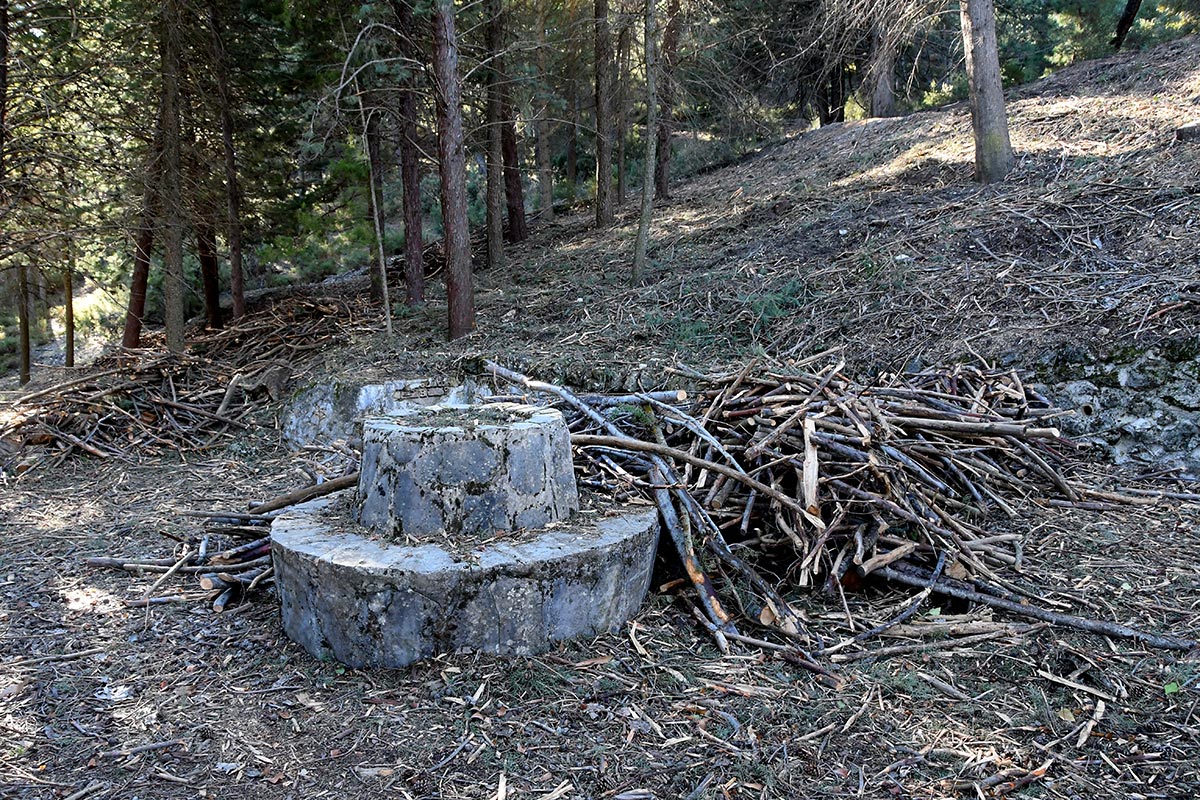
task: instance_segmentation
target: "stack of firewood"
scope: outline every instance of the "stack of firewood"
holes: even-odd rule
[[[641,393],[618,397],[581,395],[487,362],[498,396],[557,403],[568,417],[585,484],[619,494],[640,493],[651,497],[696,593],[699,617],[724,647],[728,639],[743,639],[734,618],[749,619],[823,652],[822,638],[805,630],[800,614],[784,598],[805,586],[824,585],[838,592],[871,576],[932,591],[990,605],[1042,620],[1135,639],[1158,646],[1186,649],[1194,643],[1048,611],[1028,602],[1037,595],[1001,575],[1005,567],[1021,567],[1023,533],[995,527],[995,515],[1016,519],[1035,504],[1091,506],[1088,496],[1110,502],[1146,500],[1074,484],[1064,472],[1071,446],[1051,424],[1061,412],[1027,386],[1016,372],[956,366],[859,382],[846,375],[841,363],[817,371],[750,365],[725,375],[684,374],[700,388],[684,397],[672,392]]]

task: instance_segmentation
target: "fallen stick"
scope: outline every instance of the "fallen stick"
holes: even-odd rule
[[[623,436],[609,436],[589,434],[572,434],[571,438],[572,444],[582,446],[597,445],[651,453],[664,457],[677,459],[726,476],[740,482],[764,495],[768,496],[800,514],[820,529],[824,527],[824,523],[803,507],[802,503],[778,490],[728,466],[699,457],[678,449],[667,446]]]
[[[151,751],[165,749],[184,744],[184,740],[178,739],[173,740],[151,743],[104,752],[97,754],[97,758],[104,758],[125,757]]]
[[[249,515],[261,515],[333,493],[357,485],[359,472],[354,473],[326,481],[322,483],[296,490],[273,498],[250,508]]]
[[[24,659],[13,662],[9,662],[6,666],[15,667],[22,667],[45,663],[66,661],[98,654],[104,652],[104,648],[98,647],[88,649],[71,653],[42,656]]]
[[[1183,651],[1191,651],[1197,647],[1197,641],[1161,636],[1116,623],[1106,622],[1052,611],[1038,607],[984,594],[964,587],[954,586],[940,579],[932,583],[934,592],[961,599],[982,604],[1053,624],[1117,638],[1132,639],[1155,648]],[[878,569],[875,573],[890,580],[912,586],[923,587],[929,582],[928,577],[909,574],[888,566]]]

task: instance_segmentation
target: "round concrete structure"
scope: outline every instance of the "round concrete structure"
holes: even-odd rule
[[[389,417],[369,418],[364,421],[362,468],[358,486],[359,523],[385,539],[412,544],[461,537],[487,537],[497,531],[536,528],[568,519],[580,506],[572,469],[569,432],[560,411],[503,402],[480,406],[434,406],[409,409]]]
[[[285,632],[314,656],[334,659],[353,667],[401,667],[440,653],[470,651],[517,655],[543,652],[559,640],[613,630],[636,612],[649,586],[658,536],[657,512],[651,509],[621,516],[579,515],[574,521],[486,543],[462,553],[434,543],[402,547],[344,531],[335,514],[314,502],[276,518],[272,528],[273,554]]]

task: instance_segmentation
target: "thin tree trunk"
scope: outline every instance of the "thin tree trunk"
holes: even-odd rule
[[[489,268],[497,269],[503,266],[504,260],[503,225],[503,208],[505,197],[503,166],[502,102],[500,84],[502,77],[498,64],[502,47],[501,28],[502,0],[488,0],[486,10],[487,19],[485,32],[487,56],[490,60],[487,72],[486,103],[487,146],[486,157],[486,229],[487,261]]]
[[[1135,21],[1141,5],[1142,0],[1127,0],[1122,14],[1118,22],[1114,36],[1111,43],[1115,50],[1120,50]]]
[[[613,140],[612,107],[613,79],[613,52],[609,19],[609,0],[594,0],[593,11],[594,43],[596,148],[596,182],[595,219],[597,227],[605,227],[613,223],[615,216],[612,191],[612,162]]]
[[[969,85],[971,114],[975,143],[976,180],[987,183],[1002,180],[1012,168],[1014,160],[1007,123],[997,46],[993,0],[960,0],[960,13]]]
[[[384,200],[383,196],[380,157],[380,136],[378,118],[374,112],[368,115],[365,109],[366,102],[360,102],[359,107],[363,130],[363,136],[368,164],[369,209],[375,234],[377,267],[373,272],[378,281],[378,295],[375,299],[383,305],[385,324],[385,332],[389,339],[393,336],[393,327],[385,250]]]
[[[537,116],[535,124],[536,143],[535,147],[538,172],[539,214],[543,221],[553,220],[553,179],[551,151],[551,127],[549,119],[549,87],[547,67],[547,53],[546,28],[549,0],[538,0],[537,11],[537,49],[536,62],[539,91],[541,95],[538,99]]]
[[[519,152],[514,112],[511,100],[511,91],[503,75],[500,88],[501,106],[500,112],[501,122],[502,161],[508,223],[507,235],[510,242],[515,243],[528,239],[528,227],[525,213],[524,194],[521,174]]]
[[[181,353],[185,346],[185,286],[183,264],[183,211],[181,177],[182,154],[180,109],[181,13],[176,0],[164,0],[161,11],[160,51],[163,89],[163,163],[161,175],[162,221],[165,254],[163,288],[164,317],[168,350]]]
[[[654,177],[656,197],[660,199],[670,199],[670,178],[671,143],[673,132],[673,116],[675,101],[675,73],[678,56],[678,47],[682,22],[680,0],[669,0],[667,8],[667,22],[663,33],[659,112],[656,136],[656,158],[654,164]]]
[[[896,50],[885,33],[877,31],[874,36],[872,57],[869,69],[870,93],[868,104],[870,117],[890,117],[895,115],[895,103],[894,78],[896,55]]]
[[[243,254],[243,236],[241,214],[241,193],[238,175],[234,135],[233,103],[228,81],[227,66],[216,4],[210,2],[208,10],[213,52],[214,72],[220,109],[222,143],[226,188],[227,209],[226,234],[229,252],[231,304],[232,317],[236,320],[245,314]]]
[[[154,210],[148,205],[142,212],[142,222],[135,239],[134,260],[131,278],[131,287],[122,340],[122,346],[129,349],[140,348],[140,335],[145,315],[145,310],[148,280],[154,236]],[[153,198],[147,198],[145,202],[151,203]]]
[[[140,348],[140,336],[144,321],[149,273],[151,263],[159,201],[158,186],[162,163],[164,131],[161,104],[156,118],[155,130],[148,154],[143,181],[143,205],[140,224],[135,239],[129,298],[122,339],[122,347],[129,349]]]
[[[378,251],[383,252],[383,242],[380,236],[383,227],[379,222],[384,213],[382,206],[382,173],[380,153],[381,149],[380,143],[381,135],[378,118],[374,111],[373,94],[359,91],[359,103],[361,134],[361,142],[368,166],[368,213],[370,217]],[[386,256],[376,259],[376,268],[370,271],[370,297],[374,302],[386,304],[387,298]]]
[[[19,384],[23,385],[29,382],[31,375],[31,325],[29,303],[29,292],[27,272],[27,265],[22,261],[18,267],[18,295],[19,347]]]
[[[5,156],[8,144],[7,112],[8,104],[8,72],[9,50],[9,0],[0,0],[0,209],[6,209],[8,201],[6,162]]]
[[[73,235],[68,241],[68,253],[67,264],[63,272],[64,294],[64,365],[69,368],[75,366],[75,322],[73,304],[73,278],[76,262],[74,239]]]
[[[475,316],[467,210],[465,151],[462,115],[462,97],[454,19],[454,0],[436,0],[433,8],[434,72],[435,77],[442,208],[446,262],[449,339],[457,339],[475,329]]]
[[[628,75],[630,60],[632,25],[632,18],[625,18],[619,23],[617,41],[617,57],[615,101],[615,128],[616,132],[615,147],[616,182],[615,201],[618,206],[625,202],[627,191],[626,151],[629,104],[629,86]]]
[[[403,213],[405,237],[405,284],[407,305],[416,307],[424,304],[424,271],[422,210],[420,190],[419,155],[417,143],[417,97],[414,77],[411,70],[404,79],[398,96],[399,140],[399,157],[403,199]],[[393,4],[396,17],[402,56],[416,60],[420,55],[414,41],[416,32],[412,9],[405,0],[395,0]]]
[[[578,195],[578,132],[580,124],[580,106],[578,92],[578,78],[574,63],[574,59],[570,59],[567,74],[567,86],[569,114],[565,159],[567,190],[569,203],[573,204]]]
[[[657,138],[656,134],[658,106],[657,89],[658,72],[656,0],[645,0],[644,37],[646,72],[647,112],[645,144],[645,165],[656,164]],[[654,177],[648,168],[643,174],[640,217],[631,279],[635,285],[640,281],[646,270],[649,229],[652,217],[654,194]]]
[[[199,262],[205,308],[206,324],[210,329],[219,330],[223,328],[220,304],[219,270],[216,249],[216,236],[214,227],[206,222],[196,228],[197,257]]]

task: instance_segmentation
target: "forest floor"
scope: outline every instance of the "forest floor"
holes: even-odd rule
[[[0,489],[0,798],[373,797],[466,799],[900,797],[1192,797],[1200,793],[1200,662],[1120,641],[1049,627],[933,649],[840,662],[837,687],[751,646],[724,657],[670,593],[653,591],[641,613],[621,632],[565,645],[537,658],[444,657],[400,671],[355,670],[312,659],[282,635],[271,599],[216,615],[203,603],[128,609],[155,580],[85,567],[87,555],[166,555],[198,526],[180,510],[231,507],[293,487],[303,480],[265,408],[253,427],[215,449],[118,463],[79,458],[31,471]],[[1076,66],[1012,94],[1010,112],[1019,165],[1011,180],[986,189],[971,183],[969,120],[964,107],[796,133],[746,159],[681,185],[657,211],[651,271],[637,287],[627,277],[637,212],[627,203],[617,227],[596,233],[584,211],[561,217],[509,252],[509,267],[479,273],[479,333],[450,345],[442,339],[439,305],[403,317],[396,341],[368,332],[295,365],[298,375],[351,372],[359,376],[453,375],[459,360],[483,353],[542,377],[596,390],[661,384],[668,366],[684,363],[711,370],[759,354],[785,360],[835,348],[860,375],[965,357],[1027,367],[1067,346],[1108,350],[1197,334],[1200,323],[1200,146],[1174,142],[1174,128],[1200,116],[1200,39]],[[1162,502],[1123,510],[1029,509],[1005,527],[1025,534],[1023,582],[1080,613],[1195,639],[1200,628],[1200,505]],[[841,598],[818,592],[796,596],[805,614],[841,636],[849,619],[885,620],[906,605],[912,594],[871,588]],[[941,615],[986,622],[991,615],[945,603]],[[1078,475],[1104,481],[1115,468],[1080,463]]]

